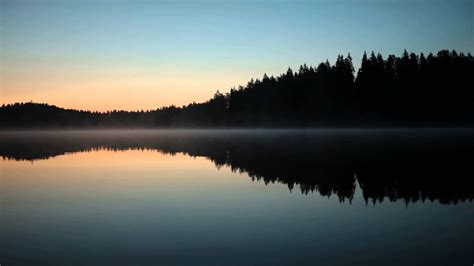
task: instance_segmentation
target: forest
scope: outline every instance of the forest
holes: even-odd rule
[[[442,50],[435,54],[420,54],[410,53],[405,50],[401,56],[390,55],[384,58],[380,53],[364,53],[356,74],[350,54],[346,56],[339,55],[333,65],[327,61],[315,66],[301,65],[297,71],[290,68],[284,73],[276,77],[264,74],[262,78],[252,79],[244,86],[233,88],[227,93],[216,92],[212,98],[202,103],[192,103],[182,107],[170,106],[144,111],[126,111],[116,110],[105,112],[65,109],[43,103],[25,103],[5,104],[0,107],[0,128],[126,128],[130,127],[149,128],[187,128],[202,127],[209,128],[246,127],[271,128],[340,127],[391,127],[472,126],[474,122],[474,92],[473,88],[474,70],[474,58],[470,53],[466,54],[454,51]]]

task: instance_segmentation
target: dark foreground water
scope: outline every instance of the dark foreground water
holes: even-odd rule
[[[376,130],[238,131],[118,131],[0,132],[0,237],[0,262],[1,266],[16,265],[469,265],[474,262],[474,130],[426,129],[422,130]]]

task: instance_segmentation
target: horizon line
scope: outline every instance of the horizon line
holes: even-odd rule
[[[66,110],[70,110],[82,112],[100,113],[121,112],[149,112],[169,108],[184,108],[193,104],[203,104],[211,100],[213,95],[210,95],[208,99],[198,102],[189,102],[186,104],[179,105],[172,104],[159,106],[153,109],[110,109],[106,110],[90,109],[67,107],[57,104],[49,102],[36,101],[32,99],[28,101],[4,102],[1,103],[2,107],[10,105],[31,103],[32,104],[46,105]],[[419,57],[423,55],[425,57],[430,56],[437,56],[444,51],[450,54],[456,53],[454,54],[470,57],[473,55],[469,52],[465,53],[456,51],[455,49],[441,49],[436,52],[431,52],[427,53],[421,52],[418,54],[412,51],[409,52],[405,47],[399,58],[405,54],[411,55],[414,54],[419,61]],[[292,70],[293,74],[297,75],[302,67],[305,67],[316,70],[319,65],[328,63],[332,68],[335,64],[335,61],[332,65],[328,58],[324,61],[320,62],[315,65],[309,65],[306,63],[300,64],[297,70],[292,69],[289,65],[287,71]],[[361,63],[356,68],[354,65],[354,61],[350,52],[345,56],[342,54],[338,54],[336,58],[342,57],[344,59],[350,58],[354,69],[354,80],[358,79],[357,78]],[[362,58],[358,61],[362,62],[364,55],[368,58],[373,55],[377,56],[381,55],[384,60],[390,56],[398,57],[394,54],[389,54],[384,58],[381,52],[376,52],[373,50],[369,52],[364,50]],[[278,79],[288,72],[284,72],[277,75],[271,75],[267,76],[267,71],[259,78],[252,78],[246,83],[260,81],[265,77]],[[219,93],[225,95],[229,93],[234,89],[242,88],[246,88],[247,85],[240,84],[229,89],[225,92],[221,92],[218,88],[215,93]]]

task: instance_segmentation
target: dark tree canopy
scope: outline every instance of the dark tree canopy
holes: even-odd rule
[[[0,108],[0,128],[49,128],[82,127],[315,127],[330,126],[343,127],[366,126],[473,126],[474,104],[473,80],[474,74],[474,59],[472,55],[443,50],[434,55],[414,54],[405,50],[400,58],[392,54],[385,58],[379,53],[364,53],[356,78],[351,56],[338,56],[334,66],[327,61],[315,67],[304,64],[296,71],[289,68],[286,72],[277,77],[264,74],[262,79],[252,79],[247,85],[232,89],[227,93],[216,92],[213,98],[203,103],[193,103],[183,107],[170,106],[148,111],[129,112],[125,111],[96,112],[69,110],[45,104],[23,103],[4,105]]]

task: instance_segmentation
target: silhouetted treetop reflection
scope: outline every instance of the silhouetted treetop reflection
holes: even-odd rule
[[[470,54],[465,54],[454,51],[442,50],[435,55],[431,53],[427,55],[404,52],[401,57],[390,55],[384,58],[381,54],[364,53],[360,67],[355,77],[352,57],[339,55],[333,66],[327,61],[315,67],[304,64],[296,72],[289,68],[287,72],[275,77],[264,74],[261,79],[253,79],[244,86],[237,87],[224,94],[217,91],[213,98],[203,103],[193,103],[182,107],[170,106],[148,111],[129,112],[115,110],[103,113],[86,111],[69,110],[45,104],[30,103],[3,105],[0,109],[0,128],[37,128],[158,127],[310,127],[341,126],[345,127],[364,126],[458,126],[473,125],[474,103],[473,77],[474,73],[474,57]]]
[[[472,185],[474,158],[474,144],[473,131],[452,129],[398,130],[394,129],[378,130],[308,130],[304,131],[284,130],[212,130],[116,131],[20,132],[0,132],[0,154],[4,159],[25,160],[45,159],[61,154],[102,149],[120,150],[135,149],[148,149],[171,154],[182,152],[190,156],[201,156],[213,161],[217,167],[228,166],[234,171],[246,173],[253,180],[269,183],[281,183],[287,185],[292,191],[297,185],[302,193],[317,192],[323,196],[336,195],[341,201],[352,200],[357,181],[367,202],[375,202],[403,200],[407,203],[428,200],[438,200],[443,203],[454,203],[467,200],[471,201],[474,196]]]

